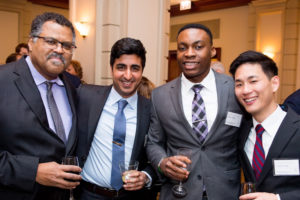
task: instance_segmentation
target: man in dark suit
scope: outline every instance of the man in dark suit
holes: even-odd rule
[[[299,165],[300,153],[299,149],[300,141],[300,117],[291,109],[283,110],[278,104],[275,99],[275,93],[278,89],[280,84],[277,67],[274,61],[261,53],[253,51],[248,51],[241,54],[235,59],[231,65],[230,70],[235,80],[235,93],[239,101],[251,116],[243,122],[240,136],[239,145],[240,155],[246,181],[253,182],[256,184],[256,192],[240,196],[240,200],[300,200],[300,182]]]
[[[206,27],[200,24],[188,24],[180,29],[177,36],[177,57],[178,63],[183,72],[181,76],[174,80],[156,89],[152,93],[152,103],[151,122],[149,130],[149,139],[147,145],[147,153],[152,165],[160,171],[163,182],[160,199],[177,199],[172,193],[172,187],[177,184],[176,180],[186,180],[183,184],[187,191],[187,195],[183,199],[193,200],[197,199],[221,200],[228,199],[233,200],[238,198],[240,185],[240,165],[238,161],[237,146],[237,132],[239,128],[242,117],[242,112],[234,95],[234,84],[232,78],[223,74],[217,73],[210,68],[210,61],[216,52],[213,44],[211,31]],[[177,155],[178,148],[190,148],[193,152],[190,160],[184,156]],[[183,169],[190,163],[190,173]]]
[[[83,179],[81,186],[81,200],[112,199],[143,199],[147,198],[141,189],[146,185],[150,185],[153,177],[154,173],[150,165],[148,164],[144,146],[150,121],[150,101],[143,97],[137,94],[137,88],[140,83],[145,63],[145,56],[146,52],[141,42],[131,38],[123,38],[115,43],[111,50],[110,63],[112,72],[113,86],[104,86],[82,85],[78,90],[79,99],[78,108],[78,128],[79,140],[77,152],[83,170],[81,174]],[[125,163],[131,160],[139,161],[138,170],[134,170],[129,179],[122,183],[119,163]],[[125,107],[119,108],[123,101]],[[122,113],[122,117],[118,114]]]
[[[287,97],[283,104],[290,107],[291,108],[298,114],[300,115],[300,89],[299,89],[293,93],[289,96]]]
[[[30,49],[29,56],[23,58],[18,61],[0,67],[0,95],[1,93],[0,114],[0,199],[12,199],[16,200],[21,199],[50,199],[65,199],[69,190],[62,190],[75,188],[79,184],[80,176],[69,172],[81,172],[80,168],[76,166],[60,165],[61,161],[64,156],[72,154],[75,148],[76,137],[75,132],[76,128],[75,124],[76,120],[75,105],[75,90],[61,73],[65,70],[71,59],[73,50],[75,47],[75,34],[72,24],[64,17],[55,13],[45,13],[36,17],[32,23],[30,37],[28,44]],[[47,89],[47,85],[52,85],[52,88]],[[54,102],[58,108],[53,108]],[[60,116],[60,121],[57,116]],[[73,180],[74,182],[65,179]]]

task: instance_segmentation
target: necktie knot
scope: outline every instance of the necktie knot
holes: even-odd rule
[[[262,135],[264,131],[264,129],[261,124],[258,124],[255,129],[256,131],[256,133],[258,137],[262,137]]]
[[[200,93],[200,92],[203,87],[203,85],[199,84],[195,85],[192,87],[192,90],[196,93]]]
[[[51,90],[53,85],[54,84],[56,84],[54,82],[46,81],[45,80],[45,84],[47,85],[47,90]]]
[[[118,101],[118,110],[124,110],[124,109],[128,103],[126,100],[122,99]]]

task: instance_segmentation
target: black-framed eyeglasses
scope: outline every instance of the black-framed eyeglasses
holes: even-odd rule
[[[36,36],[32,36],[40,39],[43,39],[46,44],[47,44],[48,48],[52,49],[56,49],[60,43],[62,47],[62,48],[66,54],[67,53],[72,54],[74,50],[75,49],[77,48],[76,45],[70,42],[61,42],[58,40],[54,38],[50,37]]]

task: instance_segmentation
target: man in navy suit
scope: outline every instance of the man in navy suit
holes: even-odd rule
[[[290,107],[297,113],[300,115],[300,89],[296,91],[289,96],[288,96],[284,102],[284,105],[286,105]]]
[[[246,181],[254,182],[256,185],[256,192],[240,196],[240,200],[300,200],[300,182],[299,165],[300,153],[299,149],[300,141],[300,117],[291,109],[283,110],[278,104],[275,99],[275,93],[278,89],[280,84],[277,67],[273,60],[261,53],[253,51],[248,51],[239,55],[231,64],[230,71],[235,80],[235,92],[236,96],[245,109],[251,116],[243,122],[239,142],[239,148],[241,161],[245,176]]]
[[[85,200],[89,200],[126,199],[130,200],[148,198],[144,194],[142,188],[151,184],[154,173],[150,165],[148,164],[144,146],[150,121],[150,101],[136,93],[141,80],[146,58],[145,56],[146,52],[141,42],[138,40],[130,38],[123,38],[115,43],[111,50],[110,62],[113,82],[113,85],[109,86],[81,85],[78,90],[79,101],[78,105],[78,117],[79,121],[78,128],[79,140],[77,152],[82,168],[83,166],[80,199]],[[115,162],[114,157],[115,148],[121,149],[124,148],[123,157],[119,159],[122,162],[132,160],[139,161],[139,168],[130,175],[130,179],[125,181],[122,188],[121,174],[119,171],[118,160]],[[124,121],[118,119],[119,108],[118,106],[120,101],[126,101],[125,107],[123,111],[125,119],[123,130],[119,131],[120,124]],[[125,130],[125,139],[116,139],[116,136]],[[113,181],[114,177],[121,181],[118,188]]]

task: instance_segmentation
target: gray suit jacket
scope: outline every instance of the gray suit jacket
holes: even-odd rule
[[[237,135],[239,128],[234,126],[226,125],[225,122],[228,112],[243,114],[235,97],[233,80],[229,77],[221,74],[215,73],[218,99],[218,112],[215,120],[203,144],[200,143],[198,138],[193,132],[192,128],[185,117],[182,104],[181,87],[181,79],[180,77],[154,90],[152,94],[152,99],[151,122],[149,130],[149,137],[147,145],[147,151],[148,157],[156,170],[161,158],[171,156],[176,154],[176,150],[181,147],[188,147],[193,149],[192,161],[190,174],[188,179],[184,184],[188,191],[188,195],[182,199],[195,200],[202,200],[203,185],[204,185],[209,199],[216,200],[225,200],[223,199],[233,200],[238,199],[240,184],[240,165],[238,160]],[[177,199],[172,194],[171,189],[176,182],[163,176],[164,182],[162,187],[160,199]]]

